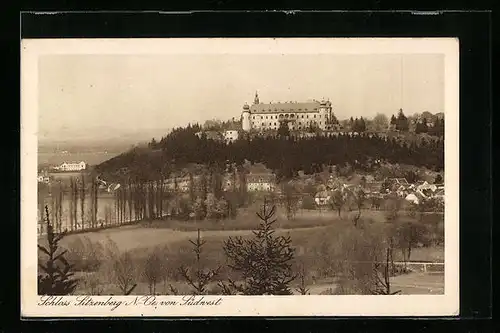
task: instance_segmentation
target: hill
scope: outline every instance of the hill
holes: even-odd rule
[[[319,136],[308,138],[281,137],[277,136],[244,138],[228,144],[221,141],[206,139],[195,134],[200,130],[196,125],[174,130],[158,142],[151,143],[146,147],[132,149],[96,166],[96,171],[113,178],[136,177],[143,179],[157,179],[158,174],[168,174],[191,163],[201,164],[221,168],[229,163],[241,165],[247,160],[253,163],[262,163],[277,174],[279,179],[289,179],[295,177],[299,171],[309,174],[321,172],[325,165],[347,167],[368,172],[373,169],[376,160],[396,164],[407,164],[439,171],[444,169],[444,139],[428,139],[416,136],[415,140],[406,140],[399,137],[388,138],[370,134],[352,135],[344,134],[328,137]]]

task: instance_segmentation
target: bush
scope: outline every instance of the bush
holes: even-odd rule
[[[311,195],[307,195],[302,198],[302,209],[311,210],[313,210],[317,208],[317,207],[316,203],[314,199]]]
[[[68,261],[72,263],[77,271],[81,271],[94,272],[99,270],[103,256],[104,249],[101,243],[97,242],[92,242],[91,238],[85,237],[77,237],[68,247],[68,255],[67,257]]]

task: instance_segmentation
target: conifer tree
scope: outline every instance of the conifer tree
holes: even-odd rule
[[[295,250],[292,246],[290,236],[275,236],[273,225],[276,221],[274,217],[276,210],[275,206],[269,208],[266,199],[262,209],[257,215],[261,221],[258,229],[253,231],[254,235],[253,239],[244,239],[240,236],[235,238],[231,237],[224,242],[223,249],[229,261],[229,268],[235,272],[241,274],[244,283],[239,284],[229,278],[229,285],[238,293],[246,295],[288,295],[292,294],[289,284],[296,278],[292,271],[292,262],[294,259]]]
[[[199,295],[207,294],[206,293],[209,283],[214,282],[216,277],[219,275],[219,271],[222,270],[220,266],[215,269],[206,269],[202,267],[202,258],[201,258],[203,246],[207,241],[202,240],[200,234],[199,228],[197,232],[197,237],[196,241],[189,240],[193,247],[193,251],[196,257],[196,267],[193,271],[183,265],[179,269],[179,273],[182,278],[192,287],[194,294]]]
[[[48,207],[46,205],[45,210],[47,229],[47,240],[48,246],[46,247],[38,244],[38,249],[48,257],[44,263],[39,263],[39,266],[43,272],[43,274],[38,274],[38,295],[70,295],[76,288],[78,280],[72,277],[74,274],[72,265],[68,263],[64,256],[68,250],[61,250],[60,252],[59,241],[64,237],[65,233],[56,233],[53,225],[50,220]]]

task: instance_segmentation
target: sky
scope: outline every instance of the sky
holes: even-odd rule
[[[155,133],[196,122],[203,123],[206,119],[239,119],[244,102],[251,103],[257,90],[261,103],[329,99],[337,118],[361,117],[370,118],[381,112],[389,116],[402,108],[407,116],[426,111],[436,113],[444,111],[444,56],[440,54],[406,54],[402,55],[366,54],[347,55],[337,54],[265,54],[256,55],[235,54],[168,54],[164,55],[43,55],[39,59],[39,137],[63,139],[67,136],[89,135],[95,138],[132,133],[150,132]]]

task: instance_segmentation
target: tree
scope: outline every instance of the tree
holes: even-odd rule
[[[76,288],[78,280],[73,278],[74,273],[73,265],[69,264],[65,257],[67,250],[60,251],[59,242],[65,235],[65,233],[56,233],[53,225],[50,220],[48,207],[45,206],[46,223],[47,233],[47,248],[38,244],[38,249],[48,257],[45,263],[38,263],[44,274],[38,274],[38,295],[70,295]]]
[[[396,129],[403,132],[407,132],[409,129],[409,125],[407,117],[404,114],[402,109],[400,109],[396,120]]]
[[[193,251],[196,257],[196,268],[194,271],[189,269],[183,265],[179,269],[179,273],[182,278],[192,287],[195,295],[201,295],[206,294],[206,289],[210,282],[214,282],[216,277],[218,276],[221,269],[220,266],[215,269],[206,269],[202,268],[201,261],[201,257],[203,246],[207,241],[202,240],[200,234],[200,228],[197,232],[197,237],[196,241],[188,240],[193,246]]]
[[[415,131],[416,134],[427,133],[428,131],[428,127],[426,118],[422,118],[421,121],[417,122],[416,126]]]
[[[281,122],[280,120],[279,127],[277,133],[279,137],[283,138],[288,137],[290,136],[290,132],[289,128],[288,123],[286,120],[282,120]]]
[[[158,282],[165,278],[165,268],[161,257],[160,256],[159,251],[160,250],[156,249],[150,253],[146,259],[143,270],[143,275],[148,283],[149,293],[152,295],[156,295],[156,286]]]
[[[301,295],[306,295],[310,294],[306,284],[306,271],[304,265],[302,265],[300,269],[300,275],[299,273],[300,282],[299,287],[295,290]]]
[[[373,129],[378,132],[384,131],[388,128],[389,122],[389,121],[386,115],[381,113],[377,113],[373,119]],[[391,124],[392,122],[392,117],[391,119]]]
[[[337,211],[339,218],[341,215],[341,211],[346,201],[345,198],[343,194],[340,190],[334,190],[330,198],[329,204],[332,209]]]
[[[109,238],[108,239],[105,250],[105,254],[111,265],[107,266],[110,271],[113,282],[118,285],[120,290],[123,295],[130,295],[137,285],[135,282],[135,277],[136,267],[129,252],[121,253],[116,243]]]
[[[298,209],[298,197],[295,189],[292,185],[288,183],[284,183],[283,186],[284,203],[286,211],[287,217],[290,220],[294,218]]]
[[[290,236],[275,236],[273,225],[276,221],[275,216],[276,206],[268,207],[267,201],[264,201],[263,209],[257,215],[261,222],[257,230],[254,230],[254,237],[250,239],[244,239],[240,236],[234,238],[230,237],[224,243],[223,249],[229,261],[229,268],[241,275],[243,283],[239,284],[229,279],[229,285],[239,293],[246,295],[291,295],[292,293],[289,285],[296,277],[292,271],[292,262],[294,258],[295,251],[291,244],[291,240]]]
[[[393,115],[391,116],[390,125],[396,126],[397,122],[397,120],[395,116]]]
[[[395,225],[394,229],[394,233],[395,245],[400,249],[403,256],[403,260],[405,263],[405,268],[407,268],[407,264],[411,257],[412,249],[416,247],[416,244],[422,241],[425,234],[425,228],[422,224],[416,223],[412,221],[401,221]]]
[[[435,177],[434,182],[434,184],[442,184],[443,182],[443,176],[442,178],[441,174],[439,174]]]
[[[366,199],[366,195],[362,188],[360,188],[354,193],[354,197],[356,205],[358,209],[358,213],[354,219],[353,221],[354,223],[355,228],[361,216],[362,212],[363,205]]]
[[[399,294],[402,290],[392,291],[391,288],[390,275],[391,277],[390,269],[391,265],[390,258],[390,249],[386,249],[386,260],[384,264],[376,263],[374,265],[374,269],[373,273],[374,277],[374,286],[370,293],[377,295],[394,295]]]

